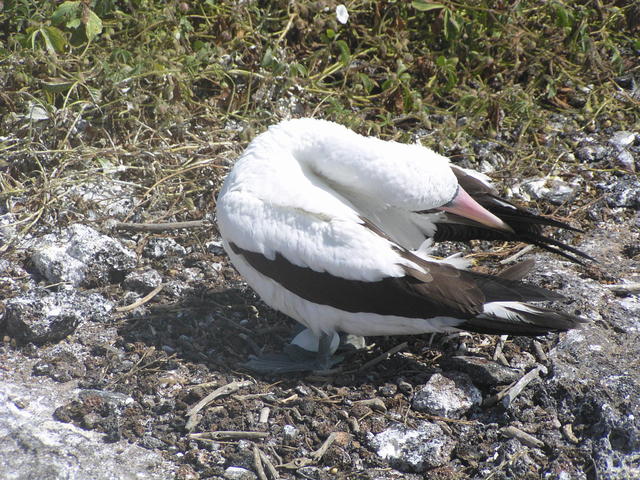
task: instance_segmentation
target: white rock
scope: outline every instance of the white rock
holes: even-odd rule
[[[557,177],[550,177],[546,178],[536,179],[526,181],[522,183],[521,188],[525,192],[532,198],[546,200],[554,204],[561,204],[569,201],[573,199],[576,191],[577,185],[572,185]]]
[[[449,461],[451,453],[454,447],[454,442],[448,437],[444,433],[438,425],[428,422],[420,422],[416,429],[411,429],[404,425],[399,423],[376,435],[370,435],[369,442],[379,456],[388,461],[392,467],[405,472],[420,472],[443,465]]]
[[[136,263],[136,254],[123,246],[116,240],[100,233],[90,227],[80,224],[74,224],[58,233],[47,234],[31,242],[32,260],[38,271],[49,281],[53,283],[63,282],[78,286],[90,280],[101,285],[108,284],[113,273],[126,271],[133,268]]]
[[[225,470],[224,474],[224,478],[231,480],[254,480],[257,478],[255,474],[249,470],[239,467],[234,466],[230,466]]]
[[[635,142],[636,136],[635,132],[625,131],[617,131],[609,140],[610,143],[620,148],[624,148],[630,146]]]
[[[336,17],[338,21],[342,24],[346,24],[347,23],[349,18],[349,14],[345,5],[341,4],[336,7]]]
[[[414,410],[427,412],[432,414],[449,418],[458,418],[463,415],[475,405],[479,405],[482,401],[482,395],[478,388],[473,385],[469,376],[462,373],[449,373],[446,377],[436,372],[429,380],[422,389],[416,392],[412,404]]]
[[[294,441],[295,441],[299,433],[299,430],[294,426],[289,424],[285,424],[283,428],[283,436],[284,440],[289,442]]]

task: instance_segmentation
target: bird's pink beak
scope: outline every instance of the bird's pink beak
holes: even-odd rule
[[[493,229],[497,229],[513,233],[513,229],[499,218],[487,210],[479,204],[460,186],[458,192],[452,201],[438,209],[475,221]]]

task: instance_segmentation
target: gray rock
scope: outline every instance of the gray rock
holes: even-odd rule
[[[579,308],[583,315],[593,321],[582,328],[562,335],[561,340],[548,354],[552,374],[545,379],[545,387],[558,405],[558,418],[563,425],[570,422],[579,442],[573,447],[578,455],[593,459],[593,477],[617,480],[640,478],[640,465],[637,460],[640,449],[640,383],[636,359],[640,358],[640,302],[629,302],[629,298],[617,298],[603,285],[594,280],[581,276],[579,271],[557,261],[547,274],[563,278],[567,293],[579,300]],[[602,227],[602,231],[594,230],[588,241],[580,245],[586,253],[594,255],[605,245],[639,244],[638,231]],[[615,249],[605,250],[607,258],[603,267],[610,271],[624,271],[637,266],[637,260],[617,256]]]
[[[79,294],[74,291],[63,291],[44,294],[38,290],[27,295],[11,298],[5,302],[5,326],[8,334],[23,342],[32,342],[38,344],[50,342],[56,342],[73,333],[82,320],[102,321],[106,320],[114,305],[99,294]]]
[[[475,405],[479,405],[482,401],[482,396],[480,391],[473,384],[469,376],[463,373],[450,372],[445,376],[438,373],[434,374],[422,388],[413,396],[412,409],[448,418],[458,418],[463,415]]]
[[[640,209],[640,181],[636,178],[629,175],[626,175],[615,182],[606,184],[599,184],[598,187],[605,192],[605,198],[608,205],[612,207]]]
[[[45,235],[33,241],[31,246],[32,260],[38,271],[49,281],[53,283],[69,283],[75,286],[87,286],[104,285],[122,280],[118,276],[133,268],[136,263],[136,255],[113,238],[106,236],[87,226],[80,224],[74,224],[59,233]]]
[[[215,255],[224,255],[225,253],[222,242],[221,240],[213,240],[205,243],[205,247],[207,251]]]
[[[0,384],[0,468],[4,480],[53,480],[62,479],[127,480],[131,479],[144,480],[173,478],[173,467],[156,453],[123,441],[115,444],[105,444],[99,434],[82,430],[72,425],[54,421],[51,413],[71,392],[63,390],[52,381],[24,384],[17,384],[2,380]]]
[[[150,269],[143,271],[133,271],[128,274],[127,275],[124,280],[123,285],[126,289],[133,290],[145,294],[155,288],[162,283],[162,278],[158,271],[154,269]]]
[[[283,426],[283,438],[286,442],[291,443],[295,441],[298,436],[299,432],[298,428],[292,425],[288,424],[287,424]]]
[[[144,252],[145,256],[152,258],[161,258],[173,255],[181,256],[187,254],[186,249],[171,238],[164,238],[154,237],[145,245]]]
[[[589,163],[596,162],[602,160],[606,157],[607,153],[607,149],[603,146],[598,144],[586,144],[581,146],[576,150],[575,154],[578,159],[579,160],[584,163]]]
[[[82,213],[88,219],[93,220],[101,218],[107,218],[124,220],[131,210],[134,205],[134,187],[126,183],[111,181],[98,177],[90,183],[85,183],[73,185],[68,191],[62,194],[74,203],[82,202]],[[118,170],[115,166],[111,171]]]
[[[532,199],[545,200],[558,205],[571,201],[575,197],[577,186],[570,184],[559,178],[555,177],[550,177],[546,178],[534,179],[523,182],[521,186],[522,191],[528,194]]]
[[[252,472],[244,468],[233,466],[231,466],[224,470],[224,478],[231,480],[254,480],[258,477]]]
[[[627,147],[631,145],[635,142],[636,138],[636,134],[634,132],[624,131],[618,131],[609,139],[609,143],[621,149]]]
[[[394,425],[380,433],[370,436],[369,443],[379,456],[388,462],[392,467],[405,472],[422,472],[429,469],[441,466],[448,462],[454,447],[454,441],[445,434],[439,426],[428,422],[420,422],[415,430],[399,423]]]
[[[57,345],[43,356],[33,367],[33,374],[39,376],[46,376],[58,382],[66,382],[76,378],[82,378],[86,373],[86,368],[74,352],[66,345]]]
[[[492,386],[508,384],[518,380],[524,374],[521,370],[505,366],[489,359],[483,357],[461,356],[456,356],[446,360],[446,364],[464,372],[472,378],[474,383],[488,386]]]
[[[615,157],[615,164],[624,170],[631,172],[636,172],[635,160],[632,154],[626,149],[621,149]]]

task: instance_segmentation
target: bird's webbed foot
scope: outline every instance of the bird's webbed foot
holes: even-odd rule
[[[339,343],[339,337],[337,333],[328,334],[322,333],[319,338],[307,329],[298,334],[290,344],[286,345],[282,353],[274,353],[257,356],[251,356],[248,362],[242,364],[244,367],[259,373],[270,374],[277,374],[312,371],[326,371],[342,361],[343,357],[339,355],[333,355]]]

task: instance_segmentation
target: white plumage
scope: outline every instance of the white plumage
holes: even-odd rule
[[[460,176],[472,177],[473,186],[493,192],[491,185],[476,172],[452,170],[447,158],[419,145],[408,145],[361,136],[335,123],[312,119],[297,119],[283,122],[270,128],[251,142],[226,179],[217,201],[217,220],[224,246],[236,268],[267,304],[293,318],[310,329],[318,336],[338,331],[362,335],[412,334],[473,328],[474,317],[481,320],[479,331],[488,331],[486,321],[500,316],[498,324],[524,325],[533,322],[533,333],[573,326],[579,320],[564,314],[549,312],[557,321],[557,325],[538,324],[527,317],[529,307],[516,302],[525,299],[541,300],[543,291],[532,287],[520,288],[511,281],[464,272],[427,256],[424,251],[413,253],[425,240],[436,235],[441,222],[506,236],[516,233],[510,226],[472,200],[459,185]],[[495,196],[496,205],[512,214],[523,211]],[[508,284],[512,294],[498,294],[496,285]],[[389,305],[379,300],[380,295],[389,293]],[[393,301],[398,302],[398,315],[394,310]],[[531,328],[524,328],[523,333],[532,333]]]

